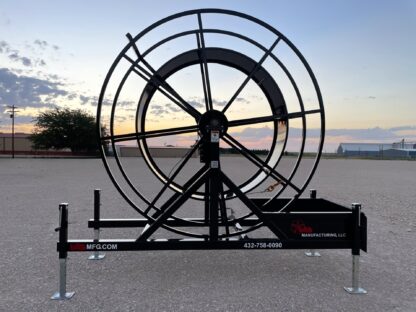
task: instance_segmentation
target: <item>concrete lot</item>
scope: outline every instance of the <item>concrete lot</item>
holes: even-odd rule
[[[104,261],[96,262],[86,260],[88,253],[71,253],[68,262],[68,290],[77,292],[72,300],[64,302],[50,301],[50,296],[57,290],[58,270],[58,256],[56,250],[57,233],[53,231],[58,221],[58,203],[70,202],[70,238],[92,238],[92,230],[87,228],[87,219],[92,217],[92,192],[94,188],[102,188],[103,208],[102,217],[115,217],[136,216],[121,199],[104,170],[100,160],[92,159],[1,159],[0,166],[0,311],[297,311],[416,311],[416,191],[416,163],[408,161],[382,161],[337,159],[321,161],[318,171],[309,187],[316,188],[319,196],[348,206],[353,202],[361,202],[369,221],[368,240],[369,252],[361,257],[361,285],[370,292],[364,296],[352,296],[343,291],[343,287],[351,284],[351,257],[349,251],[341,250],[322,251],[322,258],[306,258],[302,251],[274,250],[230,251],[165,251],[108,253]],[[237,157],[230,165],[237,171],[242,168]],[[120,236],[123,232],[113,231],[103,237]],[[126,236],[134,234],[138,230],[128,230]]]

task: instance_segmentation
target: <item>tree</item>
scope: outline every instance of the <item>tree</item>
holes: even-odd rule
[[[41,113],[35,120],[35,126],[30,137],[35,149],[53,149],[58,150],[66,148],[70,148],[73,153],[81,153],[96,154],[98,149],[95,118],[87,113],[79,109],[73,110],[66,108],[56,108],[53,110]],[[104,126],[101,131],[105,132]]]

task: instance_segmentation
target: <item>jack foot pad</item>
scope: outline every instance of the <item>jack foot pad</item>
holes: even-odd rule
[[[352,294],[367,294],[367,291],[364,289],[360,287],[344,287],[344,290],[349,293]]]
[[[89,260],[103,260],[105,258],[105,254],[93,254],[89,256],[88,259]]]
[[[312,250],[308,250],[310,251],[306,251],[305,254],[306,256],[311,257],[321,257],[321,254],[319,252]]]
[[[63,294],[65,295],[61,295],[61,293],[60,292],[56,292],[51,298],[53,300],[68,300],[72,298],[74,296],[75,292],[67,292]]]

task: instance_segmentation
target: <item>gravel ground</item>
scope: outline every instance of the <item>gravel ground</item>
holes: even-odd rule
[[[92,216],[92,189],[101,187],[103,204],[102,217],[135,216],[120,197],[104,171],[100,159],[11,159],[1,158],[0,163],[0,281],[0,311],[283,311],[416,311],[416,213],[415,208],[416,162],[331,159],[323,160],[309,187],[318,189],[318,196],[349,206],[353,202],[361,202],[368,219],[368,253],[361,256],[361,285],[369,291],[365,296],[348,295],[342,288],[351,284],[351,256],[348,250],[323,250],[320,258],[305,258],[303,251],[275,250],[229,251],[164,251],[107,253],[104,261],[87,261],[87,253],[71,253],[68,262],[68,290],[77,292],[72,300],[61,302],[48,299],[57,290],[58,258],[56,250],[58,207],[59,202],[70,202],[70,238],[92,238],[92,230],[87,228],[86,220]],[[241,168],[238,157],[230,163],[237,172]]]

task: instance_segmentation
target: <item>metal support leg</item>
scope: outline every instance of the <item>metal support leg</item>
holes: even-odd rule
[[[100,253],[97,249],[96,251],[92,252],[94,253],[88,257],[88,260],[101,260],[105,258],[105,254]],[[99,241],[99,239],[100,229],[94,229],[94,242],[98,243]]]
[[[351,294],[367,294],[367,291],[359,286],[359,255],[353,255],[352,258],[352,287],[344,287],[345,291],[346,291]]]
[[[314,250],[307,250],[305,253],[306,256],[311,257],[320,257],[321,255],[320,253]],[[310,189],[310,198],[312,199],[316,199],[317,195],[317,193],[315,189]]]
[[[59,257],[59,291],[55,293],[51,298],[53,300],[66,300],[72,298],[75,292],[66,292],[66,271],[67,255],[68,251],[66,246],[68,241],[68,203],[63,203],[59,205],[59,226],[55,231],[59,231],[59,241],[58,245]]]
[[[360,220],[361,214],[361,204],[355,202],[352,206],[353,228],[353,236],[352,259],[352,287],[343,287],[347,292],[351,294],[365,294],[368,292],[359,286],[359,261],[361,245],[360,236],[361,238],[360,232],[361,218]]]
[[[63,259],[59,259],[59,291],[55,293],[54,294],[51,298],[53,300],[67,300],[72,298],[74,294],[74,292],[67,292],[66,289],[66,264],[67,260],[68,259],[64,258]]]
[[[100,219],[100,208],[101,204],[100,199],[100,190],[95,188],[94,193],[94,221],[98,223]],[[94,251],[94,253],[88,257],[88,260],[100,260],[104,259],[105,255],[100,253],[97,249],[97,251]],[[99,242],[100,234],[100,230],[99,225],[96,225],[96,227],[94,227],[94,242],[97,243]]]

